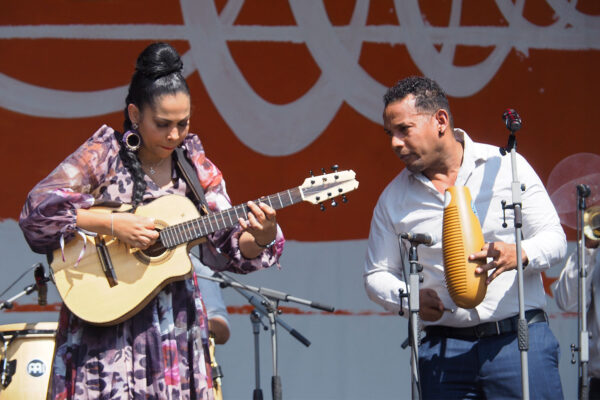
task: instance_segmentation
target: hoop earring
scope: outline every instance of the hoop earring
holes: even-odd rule
[[[132,126],[132,130],[127,131],[123,136],[122,140],[124,145],[128,151],[133,152],[137,151],[141,145],[142,141],[141,137],[137,131],[138,125],[134,123]]]

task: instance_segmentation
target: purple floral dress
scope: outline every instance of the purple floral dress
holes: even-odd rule
[[[63,306],[60,315],[50,385],[49,399],[125,399],[129,398],[170,399],[213,399],[212,382],[210,371],[207,322],[199,290],[193,279],[170,283],[138,313],[124,322],[111,327],[99,327],[85,323]],[[31,248],[38,253],[48,253],[60,247],[61,238],[67,241],[77,234],[76,213],[77,208],[88,208],[104,200],[127,203],[131,201],[133,182],[119,155],[119,147],[112,128],[103,125],[98,131],[30,192],[20,218],[20,225]],[[284,238],[279,229],[275,246],[253,259],[245,259],[239,250],[238,241],[241,231],[239,227],[210,234],[207,242],[202,245],[203,262],[208,265],[220,265],[219,269],[245,273],[277,264],[283,248]],[[206,199],[211,210],[218,211],[231,206],[221,172],[206,158],[200,141],[196,135],[189,133],[183,144],[205,190]],[[178,178],[174,169],[172,186],[162,190],[146,175],[147,188],[143,199],[144,203],[167,194],[186,195],[186,182]]]

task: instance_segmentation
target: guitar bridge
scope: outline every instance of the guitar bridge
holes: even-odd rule
[[[95,243],[97,252],[101,266],[106,277],[110,287],[116,286],[118,283],[115,272],[109,252],[107,247],[103,238],[98,238],[97,236]]]

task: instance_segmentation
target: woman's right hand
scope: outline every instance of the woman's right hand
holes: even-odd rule
[[[112,223],[112,229],[113,235],[123,242],[135,248],[146,249],[156,242],[159,236],[159,232],[155,230],[154,219],[129,213],[111,213]]]

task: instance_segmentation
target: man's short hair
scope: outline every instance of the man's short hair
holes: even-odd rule
[[[416,76],[411,76],[401,80],[387,90],[383,98],[385,107],[394,102],[399,101],[412,94],[415,98],[415,107],[420,111],[431,112],[435,112],[439,109],[443,109],[447,111],[450,117],[451,126],[454,126],[448,100],[444,91],[435,81],[426,77]]]

